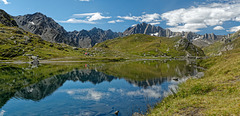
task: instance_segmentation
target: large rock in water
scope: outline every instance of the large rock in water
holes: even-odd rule
[[[7,13],[3,10],[0,9],[0,23],[6,26],[7,26],[11,27],[18,26],[14,19]]]

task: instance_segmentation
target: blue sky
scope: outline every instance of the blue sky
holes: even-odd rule
[[[52,18],[65,28],[67,31],[80,30],[84,29],[88,30],[94,27],[105,29],[103,30],[111,29],[118,32],[122,32],[129,27],[136,24],[144,22],[148,23],[165,28],[168,28],[173,31],[189,31],[196,32],[202,34],[206,33],[225,34],[232,33],[240,29],[240,0],[0,0],[0,8],[6,11],[11,15],[15,16],[19,15],[32,14],[36,12],[40,12]]]

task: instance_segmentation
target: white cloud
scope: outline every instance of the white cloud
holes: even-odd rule
[[[132,27],[136,26],[138,24],[133,24]]]
[[[148,14],[142,15],[141,20],[142,18],[141,22],[148,22],[146,23],[155,22],[159,22],[160,21],[159,18],[160,20],[160,15],[156,13],[152,14]]]
[[[102,13],[97,12],[95,13],[89,13],[77,14],[73,14],[73,16],[72,16],[73,18],[71,18],[66,21],[60,21],[58,22],[65,23],[84,23],[91,24],[95,24],[97,23],[93,21],[95,21],[104,19],[108,19],[112,17],[106,16],[102,16]]]
[[[61,92],[65,92],[70,95],[75,99],[87,100],[91,100],[98,101],[103,98],[109,96],[109,95],[108,93],[104,93],[96,91],[92,88],[88,89],[74,89],[64,90]]]
[[[108,23],[115,23],[120,22],[124,22],[124,20],[111,20],[113,21],[108,21]]]
[[[153,23],[149,23],[152,25],[156,25],[161,23],[159,22],[155,22]]]
[[[0,115],[0,116],[4,116],[4,114],[6,111],[5,110],[1,110]]]
[[[223,30],[225,29],[221,26],[217,26],[212,29],[214,30]]]
[[[112,21],[108,21],[108,23],[112,23],[113,24],[117,22],[113,20]]]
[[[118,18],[126,20],[133,20],[139,22],[143,22],[155,24],[160,24],[160,16],[162,15],[155,13],[151,14],[144,14],[140,16],[130,16],[132,15],[128,16],[118,16]]]
[[[212,4],[204,5],[200,5],[196,7],[191,7],[186,9],[184,8],[171,11],[164,13],[161,16],[162,19],[167,21],[167,25],[172,26],[174,26],[170,28],[175,30],[172,31],[180,31],[184,30],[187,31],[191,31],[196,32],[201,31],[198,29],[205,28],[208,26],[212,26],[221,25],[226,21],[240,21],[240,3],[210,3]]]
[[[5,4],[9,4],[11,3],[6,0],[2,0],[3,3]]]
[[[202,28],[206,28],[208,27],[204,24],[198,23],[187,23],[189,24],[185,24],[182,26],[177,26],[170,28],[169,29],[174,32],[183,32],[181,31],[187,32],[191,31],[192,32],[199,32],[200,30],[198,29]]]
[[[108,17],[102,16],[102,13],[97,12],[95,13],[88,13],[78,14],[74,14],[73,17],[77,18],[81,18],[86,17],[88,21],[96,21],[97,20],[108,19],[112,17]]]
[[[161,90],[162,92],[162,90],[161,86],[153,86],[150,88],[142,89],[135,91],[130,91],[126,93],[126,95],[131,96],[146,96],[152,98],[158,98],[162,97]]]
[[[236,21],[240,22],[240,17],[236,17],[234,21]]]
[[[85,2],[89,2],[91,0],[80,0],[78,1]]]
[[[85,20],[81,20],[73,18],[70,19],[66,20],[68,21],[60,21],[58,22],[65,23],[83,23],[92,24],[96,24],[96,22],[93,22]]]
[[[238,32],[236,31],[240,30],[240,26],[236,26],[231,28],[229,28],[231,29],[226,31],[230,32]]]
[[[129,20],[140,21],[140,18],[142,17],[132,16],[119,16],[117,17],[125,20]]]
[[[117,90],[114,88],[109,88],[108,91],[115,92]]]
[[[124,20],[116,20],[116,22],[124,22]]]

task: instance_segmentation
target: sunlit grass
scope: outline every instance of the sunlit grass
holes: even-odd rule
[[[154,108],[149,115],[208,115],[240,115],[240,55],[239,48],[228,52],[221,56],[211,58],[204,61],[200,63],[201,65],[209,68],[205,73],[204,77],[200,79],[189,79],[187,82],[180,85],[179,91],[175,96],[171,95],[165,99]]]
[[[94,49],[100,49],[104,51],[105,51],[107,56],[114,55],[118,55],[128,57],[134,57],[139,56],[146,57],[155,57],[168,56],[173,57],[182,56],[186,56],[186,51],[193,55],[194,56],[196,56],[196,51],[191,51],[193,50],[189,47],[185,48],[181,46],[177,46],[178,44],[177,42],[181,39],[180,37],[170,38],[162,37],[158,37],[141,34],[134,34],[136,35],[131,35],[126,37],[122,37],[116,38],[112,40],[108,40],[104,42],[100,43],[95,46],[94,45]],[[204,55],[204,54],[201,49],[200,49],[196,47],[194,50],[198,49],[196,50],[199,52],[198,56]]]

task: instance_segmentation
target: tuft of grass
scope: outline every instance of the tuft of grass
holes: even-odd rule
[[[191,88],[189,92],[191,93],[189,94],[202,95],[207,94],[209,92],[213,89],[213,86],[209,84],[197,84],[195,85]]]

